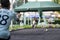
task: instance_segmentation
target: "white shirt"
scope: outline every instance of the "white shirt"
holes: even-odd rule
[[[6,39],[10,36],[9,27],[11,23],[11,20],[16,17],[16,14],[14,12],[7,9],[0,9],[0,38],[5,38]]]

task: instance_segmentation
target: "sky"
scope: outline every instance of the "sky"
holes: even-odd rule
[[[36,0],[39,1],[53,1],[51,0]],[[30,1],[37,1],[35,0],[27,0]]]

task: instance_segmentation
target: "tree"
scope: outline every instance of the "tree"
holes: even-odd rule
[[[25,3],[29,2],[27,1],[29,0],[25,0]]]
[[[17,7],[23,4],[23,3],[27,3],[29,1],[27,0],[16,0],[16,1],[13,6],[13,8]]]
[[[60,0],[54,0],[52,1],[58,4],[60,4]]]
[[[14,8],[19,6],[23,4],[23,0],[16,0],[16,2],[14,2],[13,7]]]
[[[58,4],[60,4],[60,0],[54,0],[52,1]],[[60,14],[60,11],[58,11],[59,12]]]

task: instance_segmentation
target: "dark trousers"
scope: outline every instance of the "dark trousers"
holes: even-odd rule
[[[10,40],[10,36],[9,35],[8,39],[0,38],[0,40]]]
[[[10,40],[8,39],[4,39],[0,38],[0,40]]]

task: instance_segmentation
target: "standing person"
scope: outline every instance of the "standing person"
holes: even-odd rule
[[[9,40],[10,38],[9,25],[10,27],[11,21],[12,19],[17,17],[16,16],[16,15],[13,11],[9,10],[10,8],[10,1],[8,0],[1,0],[1,4],[0,15],[0,40]]]
[[[0,10],[1,8],[1,2],[0,4]]]
[[[36,27],[36,23],[34,19],[32,25],[32,28],[35,28]]]
[[[32,28],[36,28],[37,27],[37,23],[38,21],[36,17],[34,17],[32,25]]]

